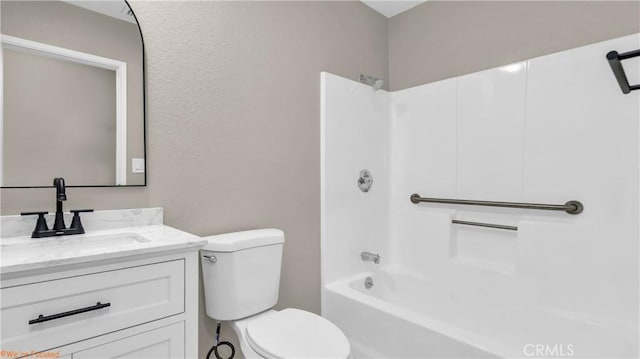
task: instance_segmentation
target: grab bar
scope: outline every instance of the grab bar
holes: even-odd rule
[[[620,87],[623,93],[627,94],[632,91],[640,89],[640,85],[630,85],[629,83],[623,67],[620,61],[635,57],[640,56],[640,50],[637,50],[619,54],[617,51],[611,51],[607,53],[606,57]]]
[[[482,227],[500,229],[517,231],[518,227],[514,226],[504,225],[486,223],[476,222],[466,221],[456,220],[452,220],[452,222],[451,223],[463,225],[475,226]]]
[[[415,204],[422,202],[437,203],[451,204],[468,205],[483,206],[530,209],[564,211],[570,214],[578,214],[582,212],[584,208],[581,202],[573,200],[567,202],[563,205],[562,205],[527,203],[507,202],[484,201],[472,200],[449,199],[435,198],[426,198],[422,197],[418,194],[412,194],[410,197],[410,201]]]

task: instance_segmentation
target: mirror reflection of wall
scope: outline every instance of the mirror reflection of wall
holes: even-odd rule
[[[3,74],[2,148],[2,187],[26,187],[51,186],[53,177],[64,177],[69,186],[145,185],[145,174],[132,168],[133,159],[145,159],[144,132],[143,49],[139,28],[127,4],[119,1],[1,1],[2,56]]]

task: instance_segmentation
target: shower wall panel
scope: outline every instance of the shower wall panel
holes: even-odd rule
[[[625,328],[638,335],[639,269],[639,149],[640,91],[623,95],[605,58],[606,53],[612,50],[623,52],[640,48],[640,35],[633,35],[392,93],[392,148],[390,248],[395,266],[406,272],[420,273],[437,281],[447,282],[461,289],[477,287],[487,301],[508,299],[522,308],[544,308],[555,315],[609,328]],[[561,212],[433,204],[410,204],[409,197],[413,192],[428,197],[562,204],[570,200],[580,200],[585,206],[584,212],[576,216]],[[517,232],[451,224],[452,219],[518,226]],[[624,63],[630,83],[640,83],[640,59],[631,59]]]
[[[389,94],[382,90],[375,91],[369,86],[326,73],[321,73],[322,91],[322,157],[322,237],[328,239],[322,242],[322,269],[323,283],[333,281],[347,274],[356,273],[362,270],[361,251],[381,252],[388,242],[389,157]],[[370,170],[373,178],[373,184],[369,192],[362,192],[357,185],[359,174],[362,169]],[[383,261],[389,260],[383,256]]]

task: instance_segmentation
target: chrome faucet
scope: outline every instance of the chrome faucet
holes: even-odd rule
[[[380,260],[380,258],[379,254],[375,254],[370,252],[362,252],[361,255],[361,259],[364,261],[372,261],[376,264],[379,264]]]

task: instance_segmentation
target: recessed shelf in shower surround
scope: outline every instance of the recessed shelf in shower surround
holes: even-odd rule
[[[454,228],[451,229],[450,255],[454,262],[465,265],[505,274],[515,274],[516,266],[518,252],[517,241],[517,232],[513,231],[499,230],[490,228],[476,227],[457,226],[453,224]]]

